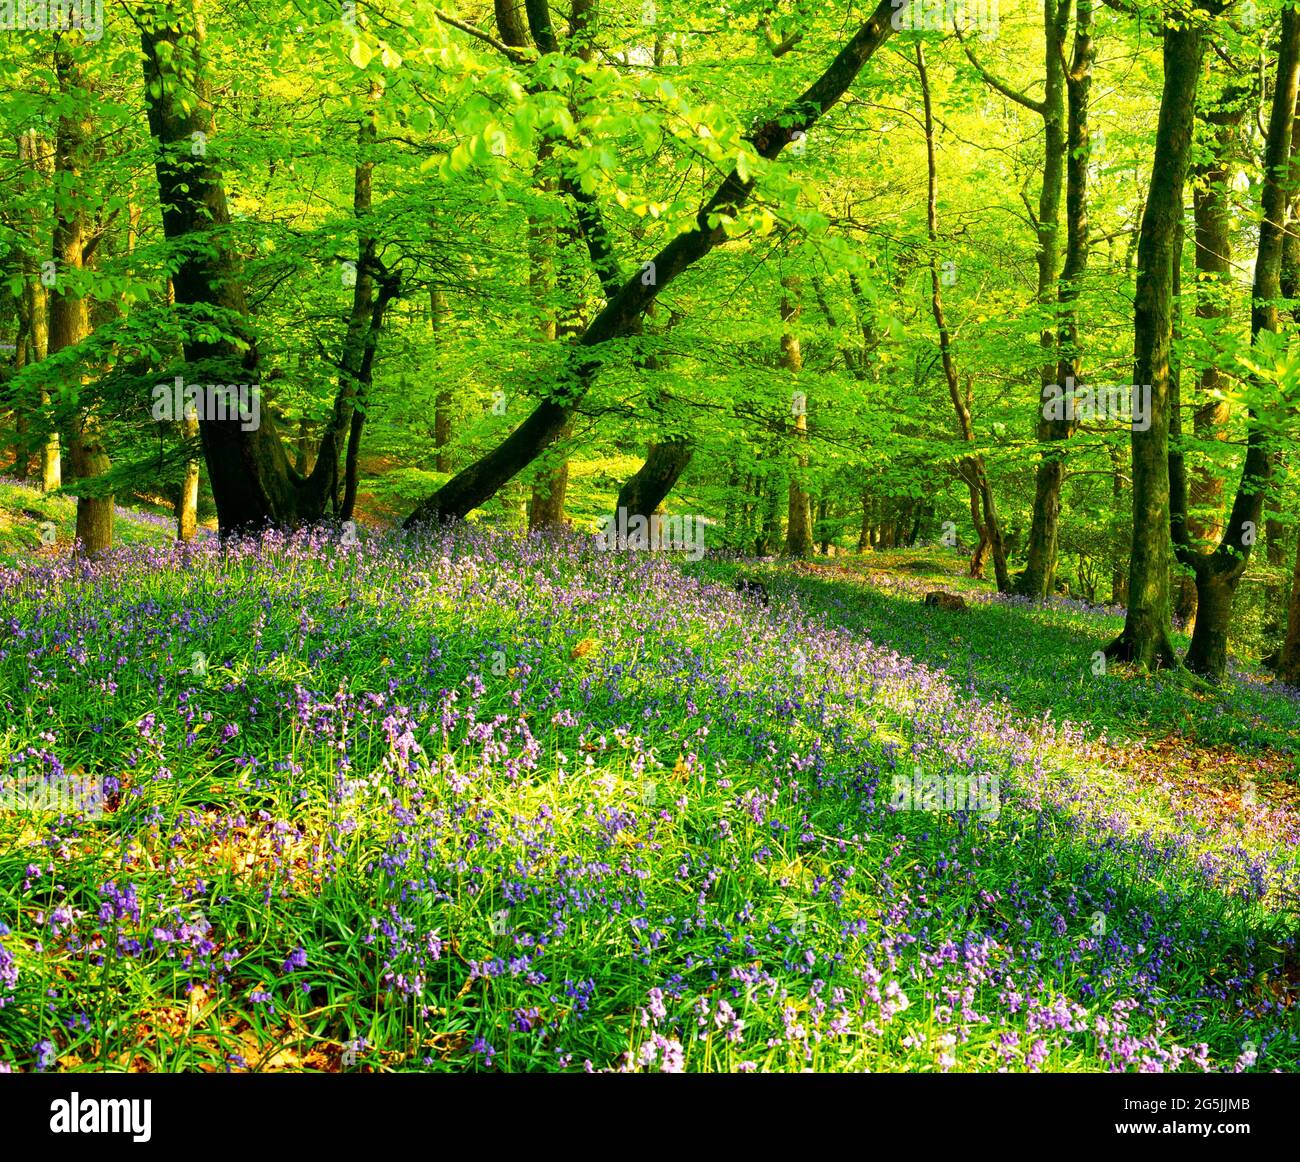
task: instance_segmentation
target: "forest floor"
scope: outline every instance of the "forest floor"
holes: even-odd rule
[[[261,1070],[1293,1070],[1300,1066],[1300,695],[1243,669],[1217,690],[1175,673],[1146,678],[1093,660],[1121,623],[1113,610],[999,599],[944,550],[870,554],[805,565],[598,552],[590,538],[520,539],[470,527],[428,539],[369,533],[345,546],[336,531],[266,538],[221,557],[205,542],[183,562],[149,538],[92,567],[41,554],[0,525],[0,549],[26,558],[0,570],[0,753],[10,797],[0,808],[0,1069]],[[971,607],[950,613],[920,604],[929,589],[961,590]],[[767,601],[735,591],[738,573],[764,581]]]

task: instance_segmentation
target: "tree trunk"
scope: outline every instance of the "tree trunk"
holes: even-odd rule
[[[1286,625],[1285,607],[1287,598],[1284,587],[1273,582],[1272,576],[1284,573],[1286,558],[1286,529],[1280,520],[1269,518],[1265,523],[1265,552],[1270,578],[1264,589],[1264,604],[1261,634],[1266,642],[1274,641],[1285,633]],[[1274,473],[1277,471],[1279,456],[1275,454]]]
[[[927,230],[931,248],[930,259],[931,307],[939,338],[941,364],[958,423],[960,437],[968,444],[974,443],[974,432],[969,407],[969,380],[967,398],[962,395],[943,306],[938,261],[937,201],[938,185],[933,113],[930,88],[923,44],[919,40],[916,45],[916,61],[922,90],[927,157],[928,190],[927,205]],[[969,490],[972,519],[979,540],[971,561],[970,574],[974,577],[981,576],[987,555],[992,554],[999,593],[1008,593],[1011,587],[999,522],[982,455],[972,454],[962,458],[961,473]]]
[[[695,445],[687,436],[674,438],[650,444],[645,462],[637,472],[625,482],[618,494],[616,509],[626,509],[629,522],[634,515],[641,515],[647,519],[658,510],[692,459]]]
[[[1132,430],[1133,514],[1126,623],[1120,635],[1106,647],[1107,655],[1151,669],[1176,663],[1170,636],[1170,564],[1169,401],[1173,317],[1172,288],[1176,243],[1183,212],[1183,190],[1191,143],[1196,95],[1205,41],[1200,21],[1166,26],[1163,41],[1164,77],[1151,179],[1140,231],[1134,317],[1134,385],[1151,387],[1150,424],[1145,430]]]
[[[183,343],[189,374],[218,384],[240,383],[259,391],[260,360],[247,318],[245,294],[229,234],[230,218],[222,177],[204,147],[215,131],[202,51],[203,27],[191,0],[183,0],[165,9],[152,10],[143,18],[141,35],[147,114],[156,152],[155,163],[164,236],[182,256],[172,276],[177,305],[196,314],[219,313],[222,331],[214,336],[211,328],[191,330]],[[371,162],[367,153],[374,134],[373,109],[360,125],[354,190],[360,258],[333,415],[325,430],[311,475],[305,479],[295,471],[267,409],[257,406],[258,420],[249,422],[238,415],[199,415],[199,431],[222,537],[320,519],[329,505],[338,505],[339,463],[349,433],[360,434],[353,414],[363,408],[364,397],[384,308],[398,290],[397,280],[376,262],[374,240],[367,225]],[[373,297],[375,275],[381,277],[381,293]],[[372,106],[378,90],[371,88]]]
[[[55,223],[53,250],[58,282],[50,302],[49,351],[52,355],[80,343],[90,332],[87,304],[78,284],[85,262],[87,245],[86,212],[83,205],[82,173],[92,127],[85,110],[89,105],[89,92],[69,48],[61,43],[54,52],[60,95],[67,109],[59,118],[55,154]],[[76,530],[79,553],[90,558],[99,557],[112,546],[114,508],[112,494],[97,494],[97,482],[112,466],[103,443],[101,423],[93,407],[78,406],[73,417],[69,452],[70,468],[78,483]]]
[[[1288,610],[1287,629],[1277,668],[1277,673],[1279,680],[1292,686],[1300,687],[1300,540],[1298,540]]]
[[[1229,86],[1218,105],[1207,113],[1209,156],[1196,167],[1193,194],[1195,228],[1196,316],[1208,320],[1221,320],[1231,316],[1232,270],[1232,209],[1228,188],[1230,151],[1243,114],[1239,91]],[[1222,531],[1223,478],[1207,468],[1190,471],[1186,523],[1189,542],[1199,552],[1203,543],[1219,539]],[[1228,387],[1228,378],[1220,371],[1219,360],[1211,360],[1199,375],[1199,402],[1194,402],[1194,433],[1197,441],[1225,439],[1230,408],[1222,396]],[[1198,607],[1195,577],[1182,578],[1176,614],[1185,625],[1191,626]]]
[[[1052,91],[1052,59],[1055,54],[1068,97],[1068,159],[1066,163],[1067,240],[1065,265],[1055,288],[1060,308],[1059,331],[1044,336],[1044,345],[1053,341],[1058,358],[1055,364],[1045,366],[1041,389],[1038,438],[1047,444],[1036,471],[1034,504],[1027,546],[1027,565],[1018,582],[1017,592],[1042,601],[1053,591],[1058,553],[1059,523],[1064,476],[1065,443],[1073,434],[1076,425],[1070,418],[1049,418],[1045,407],[1054,386],[1064,390],[1082,377],[1082,357],[1077,308],[1080,284],[1086,270],[1088,251],[1087,175],[1090,149],[1088,119],[1091,72],[1095,49],[1091,38],[1092,0],[1078,0],[1072,60],[1065,71],[1063,53],[1064,25],[1055,39],[1051,34],[1052,19],[1046,21],[1049,31],[1047,51],[1049,83],[1045,99],[1048,130],[1047,159],[1044,179],[1045,195],[1050,172],[1059,188],[1061,157],[1054,150],[1053,122],[1059,123],[1061,98]],[[1050,301],[1053,286],[1044,284],[1045,273],[1040,242],[1039,301]],[[1059,209],[1059,192],[1052,205],[1040,200],[1040,236],[1045,228],[1045,214]],[[1055,237],[1056,219],[1051,217],[1051,237]],[[1068,0],[1063,0],[1061,11],[1068,10]]]
[[[1044,157],[1036,226],[1037,300],[1046,317],[1058,298],[1059,219],[1062,187],[1067,151],[1064,42],[1069,0],[1045,0],[1043,21],[1045,34],[1044,91],[1043,101],[1029,103],[1042,117],[1044,128]],[[1042,600],[1050,591],[1055,565],[1061,487],[1064,475],[1061,457],[1044,450],[1037,469],[1026,568],[1018,580],[1017,592]],[[1049,389],[1057,382],[1057,328],[1047,316],[1039,339],[1045,355],[1040,370],[1040,409],[1037,429],[1038,441],[1063,440],[1070,432],[1043,416],[1042,401],[1052,398]]]
[[[1268,428],[1252,408],[1248,413],[1247,450],[1233,507],[1218,545],[1209,555],[1195,550],[1189,542],[1186,524],[1186,490],[1181,452],[1176,454],[1171,464],[1178,478],[1176,495],[1182,505],[1173,509],[1171,529],[1180,560],[1195,571],[1199,611],[1185,663],[1193,671],[1218,682],[1226,672],[1228,633],[1234,596],[1262,525],[1265,496],[1274,460]],[[1283,9],[1276,80],[1266,140],[1262,209],[1252,297],[1251,330],[1253,346],[1264,332],[1277,333],[1280,329],[1281,272],[1287,211],[1291,198],[1291,150],[1297,94],[1300,89],[1300,10]]]
[[[1123,510],[1124,485],[1123,468],[1123,447],[1113,444],[1108,444],[1107,449],[1111,464],[1111,488],[1113,509],[1117,514]],[[1111,582],[1111,605],[1127,605],[1127,578],[1118,560],[1112,559]]]
[[[756,556],[764,557],[774,555],[781,543],[781,515],[782,493],[787,491],[788,485],[778,470],[779,456],[774,448],[768,455],[768,473],[760,482],[762,510],[759,531],[754,550]]]
[[[538,475],[534,482],[529,510],[529,531],[534,532],[565,527],[565,505],[569,472],[569,463],[566,456]],[[566,426],[560,437],[561,441],[568,438],[572,426]]]
[[[230,217],[221,176],[207,158],[208,149],[194,149],[195,142],[207,142],[215,130],[201,54],[202,24],[189,1],[155,13],[158,23],[141,29],[148,122],[157,152],[155,163],[165,239],[184,248],[173,277],[177,306],[220,310],[225,318],[222,336],[185,337],[184,352],[191,376],[206,382],[255,384],[260,382],[260,362],[252,334],[242,325],[248,311],[229,236]],[[222,536],[257,531],[269,525],[292,526],[299,518],[295,479],[272,423],[261,423],[246,431],[237,416],[217,417],[199,416],[200,435]]]
[[[25,362],[31,364],[45,359],[48,352],[48,297],[35,260],[29,257],[24,262],[24,281],[22,313],[26,321]],[[60,488],[62,481],[60,441],[58,430],[48,419],[51,398],[48,390],[42,390],[39,397],[41,408],[50,427],[42,442],[40,452],[42,490],[48,494]],[[40,182],[48,178],[49,164],[45,140],[32,130],[18,136],[19,162],[30,167],[33,181]],[[40,213],[34,213],[31,224],[31,234],[37,254],[42,251]]]
[[[177,533],[178,540],[185,542],[193,541],[196,536],[198,524],[197,517],[201,469],[199,461],[195,459],[188,459],[178,498],[177,513],[178,528]],[[198,423],[196,418],[186,417],[183,423],[183,434],[187,442],[198,437]]]
[[[452,412],[454,396],[444,367],[440,372],[442,381],[436,395],[434,418],[435,471],[446,474],[451,472],[450,444],[452,433]],[[445,294],[438,287],[430,287],[430,317],[435,347],[441,350],[447,339],[447,320],[449,311]]]
[[[808,466],[807,441],[807,400],[797,386],[792,390],[792,409],[794,416],[795,450],[794,465],[789,482],[785,555],[803,558],[813,555],[814,549],[810,500],[802,478]],[[799,301],[800,284],[797,277],[786,277],[781,280],[782,290],[780,313],[785,329],[781,337],[781,367],[790,373],[790,382],[799,385],[802,367],[802,354],[799,336],[792,330],[802,310]]]
[[[743,178],[733,168],[698,212],[694,227],[677,235],[647,264],[623,284],[586,328],[564,373],[551,394],[500,445],[457,474],[423,502],[407,517],[406,525],[462,518],[482,504],[556,439],[599,370],[602,345],[633,334],[645,310],[666,286],[726,239],[725,227],[716,215],[730,215],[748,200],[754,188],[753,177]],[[763,159],[773,160],[798,131],[805,133],[837,102],[873,54],[893,34],[894,0],[881,0],[873,12],[817,80],[793,104],[759,126],[745,139]]]

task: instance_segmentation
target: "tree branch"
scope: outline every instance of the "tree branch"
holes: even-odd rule
[[[988,85],[1004,96],[1041,116],[1046,116],[1047,111],[1045,102],[1036,100],[1012,88],[997,78],[980,63],[954,20],[954,30],[967,58]]]
[[[490,34],[440,9],[435,9],[434,14],[440,21],[465,33],[491,46],[515,64],[529,64],[535,59],[531,52],[507,45]]]

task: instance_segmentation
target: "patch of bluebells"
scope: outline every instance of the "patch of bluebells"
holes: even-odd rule
[[[60,561],[0,573],[0,672],[10,717],[42,726],[20,742],[65,762],[108,762],[118,781],[116,799],[95,829],[55,823],[9,871],[18,934],[0,944],[0,991],[49,977],[42,959],[59,959],[70,1020],[106,972],[180,989],[199,985],[270,1025],[319,1003],[307,981],[273,995],[265,982],[308,967],[348,983],[353,1027],[377,1028],[375,1045],[406,1068],[519,1068],[579,1061],[589,1070],[873,1068],[1142,1070],[1284,1068],[1295,1063],[1284,984],[1296,941],[1278,918],[1299,884],[1295,819],[1261,808],[1249,841],[1173,789],[1157,801],[1134,781],[1092,777],[1071,760],[1087,751],[1088,730],[1048,715],[1033,718],[790,598],[764,609],[653,554],[602,554],[580,538],[516,538],[468,528],[343,544],[326,528],[186,551],[128,550],[106,562]],[[890,787],[915,768],[1000,781],[1000,814],[896,812]],[[33,1001],[0,1005],[0,1031]],[[24,1064],[49,1067],[52,1042]]]

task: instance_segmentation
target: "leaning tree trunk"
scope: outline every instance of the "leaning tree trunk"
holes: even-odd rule
[[[626,510],[629,522],[634,515],[641,515],[647,519],[658,510],[692,459],[695,445],[688,437],[680,436],[650,444],[646,459],[639,470],[624,483],[618,494],[616,509]]]
[[[1164,78],[1150,185],[1141,223],[1134,314],[1134,386],[1151,388],[1150,425],[1144,430],[1132,429],[1133,516],[1126,623],[1120,635],[1106,647],[1106,655],[1150,669],[1177,663],[1170,637],[1170,530],[1169,427],[1170,360],[1173,328],[1173,268],[1183,200],[1204,39],[1200,21],[1166,26],[1163,41]]]
[[[406,525],[464,518],[531,462],[556,439],[598,372],[603,345],[633,334],[644,312],[666,286],[727,239],[725,223],[752,195],[755,179],[731,170],[700,209],[692,228],[677,235],[648,263],[623,284],[585,330],[552,393],[501,444],[447,482],[409,514]],[[868,61],[894,32],[895,0],[880,0],[869,19],[863,23],[821,76],[792,104],[758,126],[746,137],[746,146],[768,161],[774,159],[797,133],[806,133],[837,102]]]

